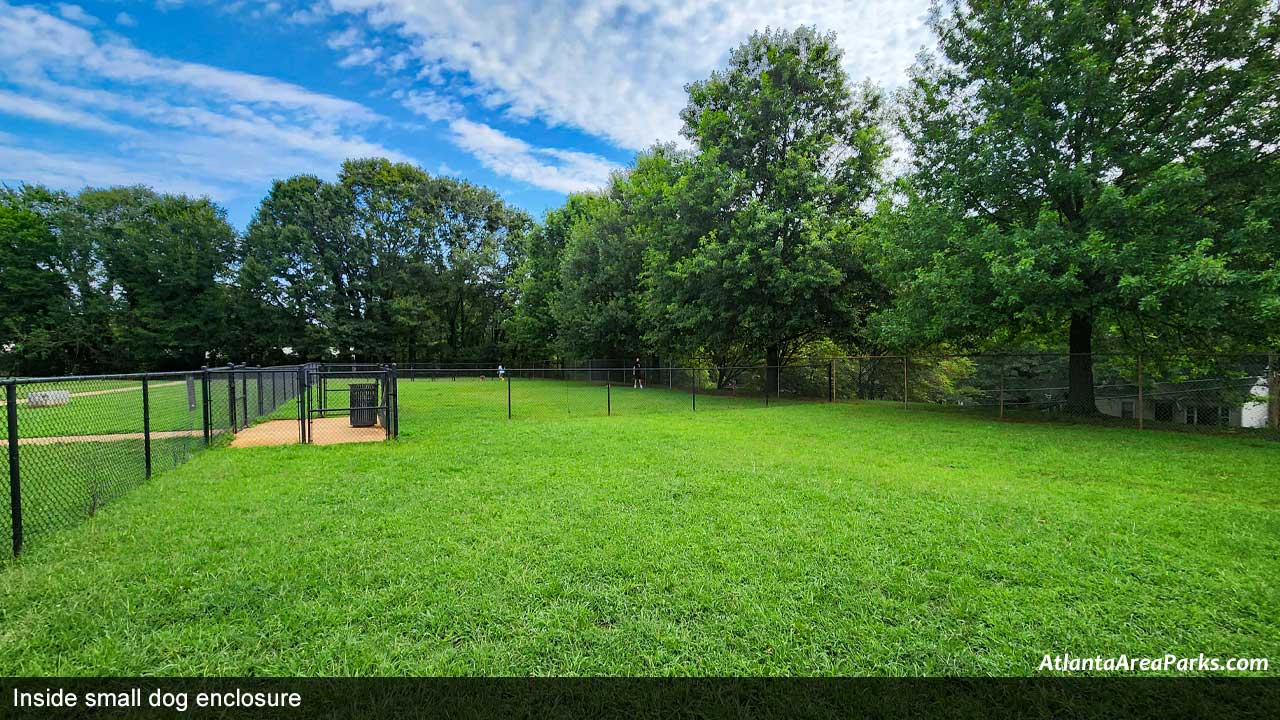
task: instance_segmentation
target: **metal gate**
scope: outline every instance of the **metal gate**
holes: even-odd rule
[[[305,367],[307,391],[305,395],[304,410],[306,421],[303,428],[303,442],[310,444],[370,438],[373,433],[381,433],[387,440],[398,436],[398,404],[397,377],[395,368],[387,366],[370,367],[323,365],[316,364]]]

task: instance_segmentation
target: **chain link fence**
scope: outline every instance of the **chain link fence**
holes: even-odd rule
[[[560,368],[544,367],[454,369],[413,367],[397,368],[409,406],[416,408],[426,420],[464,420],[475,417],[523,419],[580,416],[633,415],[756,408],[790,402],[819,402],[831,400],[831,363],[797,365],[771,369],[777,376],[776,391],[767,392],[770,369],[761,367],[698,367]]]
[[[1088,357],[1088,382],[1072,384],[1072,357],[1064,354],[1008,353],[975,355],[890,355],[826,358],[777,367],[583,367],[461,368],[432,365],[317,364],[260,368],[231,366],[186,372],[1,380],[10,491],[0,502],[0,532],[11,538],[15,555],[27,538],[72,525],[157,473],[178,466],[203,448],[239,444],[282,444],[315,441],[331,424],[334,442],[386,439],[398,435],[402,394],[411,420],[429,431],[482,418],[515,420],[582,416],[599,417],[759,409],[797,403],[887,403],[904,409],[933,408],[1010,420],[1061,419],[1130,428],[1204,431],[1280,439],[1280,370],[1276,354],[1138,356],[1100,353]]]
[[[182,464],[202,448],[225,445],[238,432],[269,419],[297,417],[303,379],[298,367],[252,368],[235,366],[197,371],[0,380],[5,421],[4,445],[10,486],[0,509],[0,531],[11,540],[15,556],[28,538],[74,525],[154,475]],[[297,437],[299,424],[291,424]]]
[[[1006,419],[1058,419],[1126,427],[1215,431],[1274,438],[1280,435],[1280,392],[1276,354],[1161,355],[1093,354],[1084,359],[1086,382],[1072,384],[1072,357],[1066,354],[1006,353],[1002,354],[855,356],[809,360],[778,367],[598,367],[450,368],[411,366],[399,371],[405,380],[448,383],[449,392],[433,392],[421,410],[434,418],[507,416],[514,419],[579,415],[600,416],[765,407],[793,402],[879,402],[983,413]]]
[[[872,356],[833,358],[834,399],[930,405],[975,411],[1012,419],[1061,419],[1138,428],[1207,430],[1280,438],[1280,373],[1276,354],[1198,354],[1143,356],[1124,354],[1095,354],[1087,357],[1085,383],[1072,383],[1070,354],[1013,353],[1009,354]]]

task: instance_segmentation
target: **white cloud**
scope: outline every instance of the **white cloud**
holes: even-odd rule
[[[514,118],[537,118],[549,124],[575,127],[636,150],[658,140],[674,140],[680,128],[678,113],[685,103],[684,84],[703,78],[724,62],[728,51],[757,29],[813,24],[836,33],[845,53],[845,66],[854,82],[866,77],[891,86],[901,83],[915,54],[929,39],[924,22],[929,0],[795,0],[715,0],[692,3],[685,0],[601,0],[585,3],[567,3],[554,0],[526,3],[481,0],[329,0],[334,10],[362,20],[377,31],[396,34],[409,43],[425,78],[438,78],[443,70],[463,75],[484,102]]]
[[[472,154],[488,169],[498,174],[514,178],[544,189],[565,193],[588,191],[602,188],[608,181],[611,173],[619,167],[600,156],[581,152],[536,147],[489,126],[464,119],[456,119],[450,123],[451,139],[457,146]]]
[[[363,40],[363,33],[356,26],[351,26],[340,32],[330,35],[327,41],[329,48],[337,50],[351,48],[360,44]]]
[[[97,18],[89,14],[81,7],[77,5],[65,3],[59,3],[57,7],[59,14],[64,18],[70,21],[84,25],[96,25],[98,22]]]
[[[134,27],[137,25],[137,21],[132,16],[127,13],[122,11],[123,12],[118,13],[115,19],[115,23],[123,27]]]
[[[144,184],[174,192],[215,197],[227,197],[235,191],[229,187],[210,183],[175,174],[162,160],[141,168],[137,163],[93,154],[48,152],[15,145],[8,140],[0,137],[0,178],[15,181],[36,182],[60,188],[79,189],[87,186],[102,187],[114,185]],[[22,175],[14,174],[20,168]]]
[[[397,90],[392,96],[409,110],[432,121],[448,122],[449,132],[448,139],[456,146],[474,156],[485,167],[494,173],[519,180],[539,188],[566,193],[599,189],[606,184],[611,173],[619,169],[617,165],[597,155],[554,148],[537,147],[488,125],[468,120],[462,105],[452,99],[429,90]],[[456,171],[441,163],[439,174],[456,175]]]
[[[0,89],[0,114],[23,117],[78,128],[118,134],[124,134],[134,132],[132,128],[100,117],[91,113],[21,95]]]
[[[464,110],[461,104],[447,97],[429,90],[398,90],[393,93],[392,97],[400,101],[402,105],[414,113],[433,121],[445,121],[459,118],[463,116]]]
[[[371,125],[385,120],[364,105],[268,77],[180,61],[147,53],[109,34],[100,35],[39,8],[10,5],[0,0],[0,82],[0,113],[104,135],[77,155],[40,148],[39,136],[20,148],[9,142],[0,154],[0,177],[46,183],[74,189],[84,184],[147,183],[161,188],[207,193],[220,200],[247,194],[260,195],[271,179],[304,172],[331,176],[344,158],[384,156],[400,161],[408,158],[361,135]]]
[[[380,58],[381,52],[379,48],[375,47],[364,47],[356,49],[349,53],[340,60],[338,64],[341,67],[348,68],[372,64]]]
[[[33,77],[54,76],[77,82],[89,76],[132,85],[193,91],[209,99],[250,104],[286,111],[303,113],[313,118],[347,122],[372,121],[379,117],[359,103],[311,91],[294,84],[267,77],[156,56],[117,40],[98,41],[90,31],[32,7],[15,7],[0,1],[0,34],[8,41],[0,46],[0,70],[12,81],[20,83]]]
[[[298,25],[313,25],[323,22],[326,16],[326,9],[322,6],[297,9],[285,18],[290,23]]]

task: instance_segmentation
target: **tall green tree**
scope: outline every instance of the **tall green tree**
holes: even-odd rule
[[[64,333],[61,326],[66,326],[71,301],[69,284],[62,270],[63,249],[47,216],[47,208],[62,198],[42,188],[24,185],[18,189],[0,189],[0,375],[53,373],[76,369],[62,357]]]
[[[742,216],[735,208],[736,180],[724,177],[724,165],[699,161],[698,154],[660,145],[640,154],[619,189],[625,194],[633,215],[632,231],[644,237],[645,263],[643,275],[643,315],[646,342],[665,357],[707,357],[719,368],[758,362],[760,349],[749,332],[735,318],[737,297],[722,291],[723,282],[734,282],[715,267],[707,268],[697,264],[705,259],[720,236],[733,236],[734,222]]]
[[[911,147],[913,170],[895,203],[885,203],[878,243],[899,301],[874,321],[882,339],[903,346],[957,339],[1056,337],[1071,351],[1068,405],[1076,413],[1094,413],[1092,355],[1099,339],[1133,350],[1225,346],[1263,340],[1280,317],[1280,243],[1276,242],[1280,100],[1277,7],[1266,0],[1223,0],[1218,2],[1075,0],[972,0],[936,4],[931,24],[939,39],[938,53],[921,58],[902,96],[902,129]]]
[[[222,331],[225,309],[222,276],[234,247],[235,233],[226,220],[224,211],[205,198],[160,194],[143,187],[85,190],[77,196],[74,209],[76,221],[63,230],[80,238],[100,261],[101,286],[114,301],[111,324],[115,344],[114,357],[118,368],[163,370],[199,367]]]
[[[583,198],[579,203],[580,214],[570,227],[561,265],[560,289],[555,296],[553,308],[561,356],[575,359],[598,358],[621,360],[630,356],[647,355],[642,338],[642,306],[640,277],[644,260],[644,239],[629,230],[630,210],[620,198],[619,186],[627,181],[624,176],[615,177],[608,192]]]
[[[514,297],[512,313],[504,327],[507,341],[503,354],[512,362],[549,360],[558,356],[560,335],[554,312],[561,285],[561,265],[572,227],[589,212],[594,201],[592,195],[574,194],[569,196],[563,206],[549,210],[541,223],[527,234],[521,260],[512,277]]]
[[[346,161],[335,184],[307,176],[276,182],[249,227],[239,253],[238,297],[253,338],[272,340],[258,352],[276,352],[287,342],[300,356],[378,361],[393,359],[403,362],[494,358],[502,341],[501,327],[512,303],[509,279],[532,221],[524,213],[507,205],[493,191],[455,179],[432,177],[416,166],[379,159]]]
[[[698,149],[696,160],[728,190],[725,207],[731,211],[688,257],[674,259],[665,271],[679,275],[678,282],[699,288],[698,303],[707,310],[706,325],[737,324],[749,346],[764,350],[768,366],[767,389],[777,390],[777,368],[804,343],[831,333],[850,333],[863,319],[864,303],[860,295],[871,278],[858,264],[853,248],[853,232],[864,220],[863,206],[876,190],[889,145],[881,125],[882,97],[872,86],[852,87],[841,64],[842,54],[833,35],[802,27],[757,33],[730,54],[728,67],[688,86],[689,103],[681,113],[685,134]]]
[[[229,322],[228,357],[267,364],[300,359],[327,359],[338,342],[332,331],[338,311],[334,300],[344,291],[347,280],[339,259],[346,251],[351,225],[352,204],[343,188],[312,176],[300,176],[276,181],[258,209],[238,247],[236,258],[237,271]]]

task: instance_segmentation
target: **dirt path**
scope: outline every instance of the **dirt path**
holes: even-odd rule
[[[106,389],[102,390],[71,393],[70,397],[74,398],[104,395],[108,394],[128,392],[141,392],[141,385],[134,387],[129,387]],[[169,382],[150,384],[151,389],[184,384],[184,381],[173,381]],[[26,397],[16,400],[16,404],[22,405],[27,403]],[[6,401],[0,400],[0,407],[7,405]]]
[[[45,437],[39,437],[19,438],[18,446],[31,445],[49,445],[79,443],[95,443],[145,439],[144,433],[139,432],[126,433]],[[153,431],[151,435],[152,440],[185,437],[203,437],[203,430],[181,430],[179,431]],[[0,447],[8,447],[8,440],[0,440]]]
[[[312,445],[327,445],[357,442],[380,442],[387,439],[386,429],[378,425],[371,427],[351,427],[347,417],[313,418],[310,427]],[[291,445],[299,443],[299,425],[297,420],[277,420],[260,423],[237,433],[229,446],[233,448]]]
[[[371,427],[351,427],[347,417],[313,418],[311,425],[311,445],[327,445],[358,442],[379,442],[387,439],[385,428],[379,425]],[[260,423],[236,433],[229,446],[235,448],[291,445],[299,443],[299,428],[297,420],[274,420]],[[142,432],[19,438],[18,446],[114,442],[146,439]],[[203,430],[180,430],[176,431],[152,431],[151,436],[152,440],[203,436]],[[224,429],[214,429],[214,435],[230,432]],[[8,440],[0,440],[0,447],[8,447]]]

